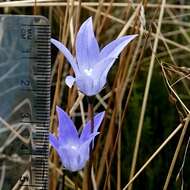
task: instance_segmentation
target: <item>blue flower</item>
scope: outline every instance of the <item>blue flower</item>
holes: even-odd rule
[[[94,130],[92,134],[91,131],[91,122],[89,121],[87,122],[82,131],[79,138],[79,135],[73,122],[67,114],[67,113],[62,110],[62,109],[58,107],[56,108],[58,115],[59,126],[58,129],[58,137],[56,137],[52,134],[50,132],[49,137],[50,144],[55,148],[61,159],[63,166],[68,170],[69,170],[73,172],[83,169],[86,163],[89,159],[90,148],[90,144],[93,143],[95,136],[100,133],[98,132],[97,132],[104,117],[105,113],[106,112],[102,112],[98,114],[94,117]]]
[[[71,88],[74,82],[75,82],[80,91],[87,95],[87,96],[91,96],[95,95],[101,91],[106,83],[107,74],[117,58],[121,51],[126,47],[128,43],[134,39],[138,35],[128,35],[117,39],[113,41],[107,45],[100,51],[100,49],[94,34],[93,30],[92,17],[90,17],[82,24],[76,37],[76,57],[73,57],[68,49],[61,43],[55,39],[51,39],[51,41],[64,55],[73,68],[76,79],[72,76],[66,76],[66,84]]]

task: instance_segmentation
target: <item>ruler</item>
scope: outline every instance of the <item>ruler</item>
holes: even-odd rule
[[[48,145],[50,105],[50,72],[51,68],[50,41],[50,27],[46,18],[39,16],[24,16],[0,15],[0,174],[1,178],[0,185],[0,189],[5,190],[29,189],[36,190],[44,190],[48,189]]]

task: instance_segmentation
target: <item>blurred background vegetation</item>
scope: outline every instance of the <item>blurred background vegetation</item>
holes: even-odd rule
[[[108,76],[108,82],[104,89],[96,98],[94,106],[95,112],[106,110],[106,117],[101,128],[101,134],[97,140],[94,155],[94,173],[97,189],[102,190],[116,190],[123,189],[150,157],[157,151],[159,147],[178,126],[181,126],[163,148],[137,177],[128,189],[141,190],[182,189],[186,190],[190,189],[190,162],[188,142],[190,131],[188,124],[190,104],[190,2],[186,0],[129,0],[69,1],[38,0],[34,1],[24,1],[0,1],[0,13],[13,14],[38,14],[46,16],[49,20],[52,31],[52,37],[57,38],[75,53],[74,43],[76,34],[82,22],[92,15],[96,34],[101,47],[119,36],[136,33],[140,36],[126,48],[114,65]],[[57,125],[55,114],[55,105],[60,105],[73,116],[77,126],[82,125],[82,119],[87,118],[87,99],[79,96],[76,88],[68,89],[64,82],[66,74],[73,72],[63,55],[59,53],[56,48],[52,47],[52,85],[51,122],[50,131],[56,131]],[[73,189],[76,176],[64,171],[54,150],[50,149],[50,190],[63,189]],[[80,189],[85,189],[84,172],[80,172],[77,176],[77,182]],[[175,154],[177,156],[173,170],[168,172]],[[170,184],[166,185],[166,180],[171,174]],[[181,136],[182,130],[187,127],[185,135]],[[181,147],[178,143],[180,138],[182,142]],[[133,155],[136,149],[137,158]],[[79,104],[74,103],[80,98]],[[130,172],[133,167],[134,172]]]

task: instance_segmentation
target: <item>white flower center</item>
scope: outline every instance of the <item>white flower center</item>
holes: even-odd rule
[[[72,144],[71,149],[76,150],[77,150],[77,146],[73,145]]]
[[[93,72],[92,68],[88,69],[84,69],[84,71],[87,76],[91,76],[92,74],[92,70]]]

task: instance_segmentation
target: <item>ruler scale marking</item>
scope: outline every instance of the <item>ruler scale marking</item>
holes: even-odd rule
[[[10,189],[17,183],[18,179],[25,180],[28,184],[24,183],[20,185],[30,187],[34,190],[48,190],[48,161],[49,133],[50,95],[51,61],[50,46],[51,48],[50,40],[51,30],[46,18],[39,16],[14,16],[0,15],[0,22],[3,33],[3,40],[0,44],[0,63],[8,62],[1,72],[3,74],[9,72],[13,65],[20,65],[10,74],[16,74],[17,79],[11,79],[11,75],[7,75],[7,77],[9,84],[4,83],[8,86],[20,86],[8,96],[0,97],[0,101],[3,103],[0,109],[0,116],[10,124],[21,123],[25,127],[22,136],[26,138],[30,138],[31,143],[28,145],[22,145],[20,141],[16,139],[14,143],[18,148],[7,148],[5,153],[10,154],[14,154],[11,151],[15,149],[16,153],[23,159],[27,161],[30,167],[24,166],[17,166],[16,175],[13,174],[11,180],[5,176],[4,184],[10,186]],[[6,60],[6,56],[2,56],[5,52],[9,52],[8,57],[10,58]],[[0,84],[3,91],[7,86]],[[25,168],[30,172],[25,176]],[[22,102],[26,100],[26,104]],[[17,180],[17,175],[20,175]],[[25,75],[22,74],[24,71]]]

